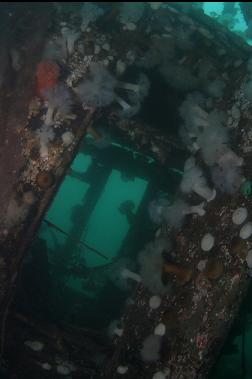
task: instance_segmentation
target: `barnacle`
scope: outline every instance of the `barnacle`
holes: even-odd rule
[[[207,262],[206,271],[205,269],[204,273],[208,279],[214,280],[220,278],[223,273],[224,269],[223,263],[219,260],[217,259],[212,259]]]
[[[39,188],[43,190],[45,190],[51,187],[54,183],[54,174],[53,176],[52,172],[48,172],[44,171],[39,173],[36,178],[36,183]]]

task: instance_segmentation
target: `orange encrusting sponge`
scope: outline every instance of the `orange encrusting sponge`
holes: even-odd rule
[[[191,269],[170,263],[166,263],[164,266],[164,271],[165,273],[174,274],[177,279],[180,283],[182,285],[183,285],[190,281],[192,277],[192,273],[193,273]]]
[[[60,73],[60,69],[57,63],[48,61],[43,61],[38,64],[36,72],[37,85],[37,89],[38,95],[44,97],[47,90],[51,89],[57,85],[59,79]]]

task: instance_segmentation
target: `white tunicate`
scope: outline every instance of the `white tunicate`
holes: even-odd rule
[[[160,353],[162,337],[160,336],[154,335],[150,335],[143,341],[143,345],[140,351],[140,353],[141,357],[144,362],[152,362],[156,361],[160,359]]]
[[[249,250],[247,254],[246,259],[247,265],[249,269],[252,269],[252,250]]]
[[[67,366],[61,365],[57,365],[57,373],[63,375],[69,375],[71,373],[71,369]]]
[[[117,371],[117,373],[122,374],[120,375],[124,375],[128,370],[128,367],[126,366],[118,366]]]
[[[210,251],[214,245],[214,240],[215,240],[213,236],[209,233],[208,233],[206,234],[205,234],[201,241],[201,249],[204,251]]]
[[[38,341],[28,341],[30,340],[26,341],[25,340],[24,344],[31,349],[36,352],[41,352],[43,350],[44,346],[44,344],[42,342]]]
[[[68,131],[64,133],[63,133],[61,137],[64,145],[67,146],[71,145],[74,139],[74,134],[72,132]]]
[[[241,208],[236,209],[233,214],[232,216],[232,220],[234,224],[239,225],[243,223],[246,219],[248,214],[247,209],[243,207],[239,207]]]
[[[155,309],[159,308],[160,304],[161,304],[161,300],[160,296],[157,296],[156,295],[152,296],[149,300],[149,305],[151,309]]]
[[[164,336],[166,331],[166,326],[162,323],[161,323],[157,325],[154,330],[154,334],[160,336]]]
[[[205,260],[200,260],[197,266],[197,269],[202,272],[203,271],[205,270],[207,262],[206,258]]]
[[[244,239],[248,239],[252,234],[252,224],[251,222],[247,222],[241,229],[239,234],[240,238]]]
[[[42,363],[41,366],[44,370],[49,371],[53,368],[52,367],[49,363],[45,362],[47,363]]]
[[[160,372],[156,372],[153,376],[152,379],[166,379],[166,376],[163,372],[159,371]]]

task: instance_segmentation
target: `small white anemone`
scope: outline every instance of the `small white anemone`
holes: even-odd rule
[[[195,192],[197,194],[201,197],[208,201],[208,202],[214,199],[216,195],[216,191],[209,188],[207,184],[206,179],[204,178],[202,170],[198,167],[196,166],[196,162],[194,157],[190,157],[190,158],[186,160],[184,167],[184,171],[182,180],[180,186],[182,192],[187,193]]]
[[[134,84],[135,83],[130,83],[126,82],[118,81],[116,86],[119,88],[121,88],[131,92],[135,94],[135,96],[137,96],[139,100],[141,100],[148,95],[149,90],[150,86],[150,82],[148,78],[145,74],[140,74],[139,78],[138,83]]]
[[[205,204],[204,202],[203,202],[199,204],[194,206],[188,206],[188,209],[184,211],[184,214],[196,214],[200,216],[204,216],[206,212],[204,208],[203,208]]]
[[[131,105],[119,96],[115,94],[115,101],[120,105],[121,109],[118,113],[119,117],[124,118],[130,118],[137,114],[140,109],[141,105],[139,101],[137,101]]]
[[[197,205],[193,206],[192,206],[180,199],[176,199],[170,206],[165,209],[165,219],[168,224],[169,225],[176,228],[181,226],[186,215],[195,214],[201,216],[205,215],[204,205],[205,203],[203,202]]]
[[[116,335],[120,337],[123,335],[123,330],[124,332],[123,328],[120,328],[119,324],[119,320],[113,320],[110,324],[108,328],[108,336],[111,338],[113,338],[115,334]]]
[[[206,213],[204,209],[205,201],[197,205],[192,206],[181,199],[177,199],[171,204],[168,200],[164,198],[160,198],[151,202],[149,206],[149,214],[152,221],[157,224],[161,224],[162,222],[166,222],[170,227],[179,228],[183,223],[185,216],[191,214],[196,214],[202,217]]]
[[[55,108],[48,103],[48,106],[47,111],[45,115],[44,124],[47,126],[51,126],[53,123],[53,117],[55,109]]]
[[[63,38],[65,41],[66,47],[69,55],[73,54],[74,50],[74,47],[75,43],[80,36],[80,32],[75,31],[66,26],[65,26],[61,28],[61,34]]]
[[[47,159],[49,154],[49,150],[50,142],[52,142],[53,141],[55,137],[55,133],[53,127],[45,124],[41,126],[41,128],[36,131],[36,135],[40,143],[40,157],[44,159]]]
[[[125,279],[131,279],[139,283],[143,280],[142,279],[140,275],[131,271],[126,268],[124,268],[121,273],[122,277]]]
[[[129,118],[133,116],[138,112],[145,97],[149,94],[150,82],[148,78],[145,74],[140,74],[139,78],[138,83],[132,83],[117,81],[116,86],[118,88],[127,91],[128,98],[131,105],[130,106],[127,102],[117,95],[115,95],[115,99],[122,108],[122,110],[117,114],[121,117]]]
[[[149,215],[152,222],[156,224],[162,224],[163,220],[164,222],[166,211],[167,213],[167,209],[169,209],[170,203],[166,198],[158,198],[160,199],[156,199],[150,202],[148,209]]]

